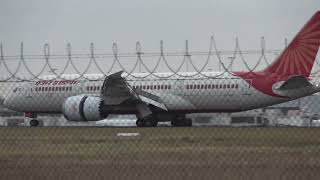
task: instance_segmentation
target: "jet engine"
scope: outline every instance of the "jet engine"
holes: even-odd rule
[[[63,104],[62,111],[63,114],[66,119],[70,121],[98,121],[106,118],[108,115],[107,113],[103,113],[101,109],[102,109],[103,103],[102,99],[98,96],[88,95],[79,95],[77,96],[72,96],[67,98]]]

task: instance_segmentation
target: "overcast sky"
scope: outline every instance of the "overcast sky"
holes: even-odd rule
[[[50,43],[52,50],[62,50],[67,42],[72,43],[73,49],[81,51],[87,49],[90,42],[94,42],[98,51],[111,51],[112,42],[117,42],[123,52],[133,51],[135,47],[135,41],[140,40],[145,50],[157,50],[160,39],[164,40],[168,50],[175,51],[183,49],[184,40],[189,39],[192,50],[207,50],[210,35],[214,34],[220,47],[232,50],[234,38],[238,37],[243,47],[254,48],[259,46],[259,37],[264,35],[270,48],[282,47],[284,37],[291,38],[316,11],[320,9],[320,0],[314,0],[238,0],[160,0],[90,0],[86,1],[76,0],[2,0],[0,8],[0,40],[4,45],[7,53],[17,52],[20,41],[24,41],[26,52],[41,52],[41,46],[46,42]]]
[[[291,39],[314,13],[320,9],[320,0],[314,0],[205,0],[90,0],[86,1],[74,0],[1,0],[0,9],[0,42],[4,43],[5,54],[17,54],[19,50],[19,43],[23,40],[26,54],[37,54],[42,53],[42,47],[44,43],[50,43],[52,53],[65,53],[66,43],[71,42],[73,51],[80,52],[88,52],[90,42],[94,42],[97,52],[112,52],[112,42],[117,42],[121,52],[134,52],[136,40],[140,41],[145,52],[159,52],[159,40],[164,40],[166,51],[182,51],[184,47],[184,40],[189,39],[191,51],[207,51],[210,37],[214,34],[220,49],[233,50],[235,37],[238,37],[243,49],[260,49],[260,37],[264,35],[267,42],[267,48],[272,49],[284,48],[284,37]]]

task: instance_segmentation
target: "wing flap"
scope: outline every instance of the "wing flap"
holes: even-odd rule
[[[151,104],[157,107],[166,111],[168,111],[168,110],[164,104],[165,103],[155,101],[155,100],[149,98],[141,95],[139,95],[140,99],[144,102],[148,104]]]

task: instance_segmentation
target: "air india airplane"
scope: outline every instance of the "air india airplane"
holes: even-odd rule
[[[32,118],[29,125],[34,126],[40,125],[37,119],[37,113],[62,113],[68,121],[97,121],[107,118],[109,114],[135,114],[137,118],[136,125],[140,127],[152,127],[157,126],[158,122],[171,122],[172,126],[192,126],[192,121],[186,118],[186,114],[195,113],[218,112],[234,112],[250,110],[293,100],[302,97],[311,95],[320,91],[319,84],[309,76],[318,52],[320,41],[320,11],[317,11],[282,53],[272,64],[263,70],[255,72],[208,72],[198,73],[182,72],[177,74],[171,73],[139,73],[127,74],[122,71],[105,76],[101,74],[73,75],[62,75],[61,80],[53,76],[51,79],[25,83],[15,89],[5,97],[4,105],[12,110],[24,112],[26,117]]]

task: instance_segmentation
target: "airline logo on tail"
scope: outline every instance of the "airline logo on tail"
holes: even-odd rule
[[[313,66],[319,48],[320,42],[320,12],[319,10],[309,21],[296,36],[292,41],[287,48],[272,65],[265,70],[269,73],[275,73],[281,76],[296,75],[301,75],[307,77],[309,76]]]
[[[313,16],[305,25],[295,37],[292,41],[279,57],[268,67],[265,70],[257,72],[234,72],[234,74],[240,77],[245,80],[249,83],[256,89],[265,94],[276,97],[284,97],[280,95],[275,93],[272,88],[275,83],[282,81],[288,81],[290,77],[297,76],[301,76],[307,81],[312,69],[315,60],[317,55],[320,43],[320,11],[319,11],[313,15]]]

